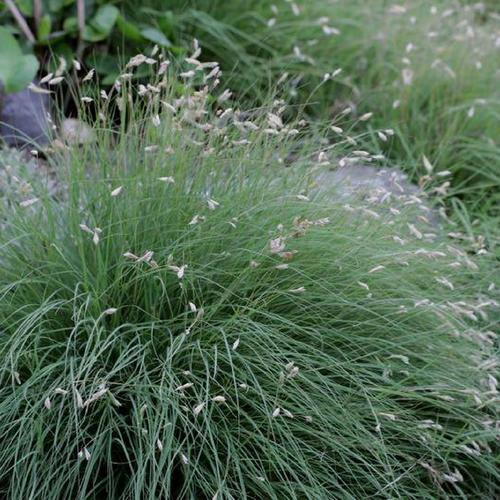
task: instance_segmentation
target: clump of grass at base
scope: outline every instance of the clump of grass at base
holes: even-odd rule
[[[291,498],[362,498],[371,497],[434,498],[438,495],[492,497],[499,472],[494,468],[496,380],[491,373],[494,319],[489,257],[472,258],[440,238],[410,236],[408,224],[417,224],[418,211],[407,206],[396,217],[385,206],[339,205],[328,191],[318,192],[312,184],[310,150],[290,167],[283,164],[298,131],[281,125],[282,102],[250,116],[222,110],[212,114],[205,90],[174,96],[166,83],[170,78],[137,97],[126,85],[121,87],[119,106],[129,128],[121,133],[96,124],[97,144],[80,149],[62,150],[57,164],[68,188],[56,200],[37,187],[38,204],[19,208],[1,235],[0,306],[0,490],[6,498]]]

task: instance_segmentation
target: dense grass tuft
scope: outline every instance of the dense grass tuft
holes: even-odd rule
[[[0,238],[0,493],[7,498],[314,498],[434,498],[438,496],[492,498],[499,477],[494,465],[496,392],[492,349],[495,323],[488,256],[472,257],[442,237],[425,234],[435,230],[418,219],[421,209],[399,205],[400,215],[361,200],[340,204],[331,189],[316,190],[311,172],[312,152],[297,149],[296,132],[280,125],[281,103],[248,115],[212,115],[206,92],[172,96],[169,90],[149,91],[143,108],[124,85],[119,103],[127,132],[96,126],[97,142],[79,149],[62,150],[55,162],[64,187],[56,197],[47,196],[43,186],[34,187],[39,202],[12,210]],[[176,105],[176,114],[166,105],[159,113],[160,99]],[[292,149],[296,161],[286,168],[283,163]]]
[[[426,173],[421,156],[429,158],[435,170],[452,172],[453,176],[441,196],[447,207],[452,207],[451,199],[459,196],[472,220],[479,218],[491,249],[498,245],[500,190],[500,148],[498,143],[500,104],[498,62],[499,28],[496,3],[453,0],[412,0],[404,2],[380,0],[305,0],[265,2],[261,0],[207,1],[177,1],[168,2],[177,19],[178,39],[198,37],[210,56],[221,62],[225,80],[241,97],[267,99],[270,87],[278,86],[294,111],[305,107],[310,114],[331,120],[335,123],[353,121],[367,112],[374,113],[371,122],[374,129],[392,128],[397,133],[390,141],[382,141],[374,134],[371,143],[416,180]],[[335,78],[323,82],[325,76],[340,68],[344,71]],[[163,2],[148,0],[148,4],[159,9]],[[347,116],[340,113],[349,106],[353,112]]]

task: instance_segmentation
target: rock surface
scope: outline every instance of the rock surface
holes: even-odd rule
[[[50,141],[51,131],[51,125],[49,121],[50,101],[48,95],[34,92],[27,88],[15,93],[9,94],[4,94],[2,85],[0,82],[0,139],[10,146],[23,147],[34,147],[38,145],[44,145]]]
[[[382,202],[382,197],[388,193],[392,196],[402,196],[417,195],[419,192],[419,188],[410,182],[406,174],[396,168],[388,168],[380,169],[367,165],[349,165],[329,171],[325,171],[319,174],[316,179],[318,186],[338,188],[338,194],[341,199],[362,198],[368,198],[374,202],[378,196]]]
[[[72,118],[67,118],[62,122],[60,131],[61,137],[68,145],[78,145],[89,144],[95,141],[95,131],[88,125],[80,120]]]
[[[359,203],[366,208],[385,209],[395,208],[400,209],[404,207],[414,206],[419,212],[424,220],[432,227],[436,228],[440,226],[441,221],[438,213],[430,204],[426,194],[417,186],[410,181],[407,175],[397,168],[376,168],[372,166],[360,164],[351,164],[344,167],[319,173],[315,178],[318,192],[330,193],[336,199],[344,203]]]

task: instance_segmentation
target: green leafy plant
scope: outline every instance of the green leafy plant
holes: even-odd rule
[[[75,57],[90,66],[95,66],[105,84],[112,84],[118,73],[120,62],[150,45],[156,44],[163,48],[177,49],[168,36],[173,32],[165,32],[165,12],[160,12],[156,16],[146,9],[137,7],[128,2],[87,1],[57,0],[46,2],[17,1],[9,0],[3,5],[0,1],[0,18],[9,27],[9,31],[16,33],[29,45],[40,60],[44,61],[46,71],[51,71],[52,65],[57,63],[58,57],[64,57],[70,67]]]
[[[32,54],[24,54],[20,46],[12,34],[5,28],[0,26],[0,45],[1,49],[0,58],[0,81],[2,82],[4,91],[8,93],[15,92],[22,89],[28,85],[36,75],[39,65],[37,60]]]

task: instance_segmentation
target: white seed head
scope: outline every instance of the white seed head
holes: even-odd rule
[[[161,123],[161,122],[160,118],[158,114],[157,114],[152,117],[152,122],[155,127],[159,127]]]
[[[207,200],[208,207],[210,210],[214,210],[221,205],[220,204],[220,203],[210,198],[210,199]]]
[[[423,164],[428,174],[430,174],[432,173],[434,168],[430,161],[429,160],[425,155],[422,155],[422,158]]]
[[[29,207],[30,206],[38,202],[39,200],[39,198],[33,198],[26,200],[19,203],[19,205],[23,208]]]
[[[63,81],[64,79],[64,77],[60,76],[62,77],[56,77],[49,80],[48,83],[49,86],[57,85]]]
[[[44,84],[52,80],[53,76],[54,76],[53,73],[49,73],[39,81],[40,84]]]
[[[385,266],[381,265],[379,265],[375,267],[368,271],[368,274],[370,274],[381,271],[381,270],[385,269]]]
[[[279,237],[274,239],[270,240],[269,244],[270,248],[270,252],[273,254],[277,254],[280,253],[285,250],[286,243],[284,238]]]
[[[166,183],[173,184],[175,183],[175,179],[171,176],[166,176],[164,177],[159,177],[158,180],[159,180]]]
[[[82,80],[82,82],[85,82],[91,80],[93,78],[95,71],[94,69],[91,69],[85,76]]]
[[[193,387],[194,383],[190,382],[188,383],[186,383],[176,388],[177,391],[183,391],[192,387]]]
[[[114,197],[118,196],[122,191],[123,190],[123,186],[120,186],[111,191],[111,196]]]
[[[195,417],[199,415],[203,410],[206,404],[207,403],[203,402],[194,407],[193,412],[193,413]]]

